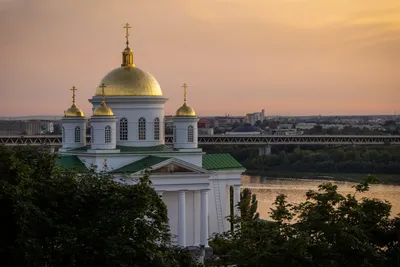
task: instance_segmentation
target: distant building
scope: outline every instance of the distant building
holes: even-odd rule
[[[212,127],[212,125],[210,119],[206,118],[200,118],[198,122],[198,128],[208,128]]]
[[[302,135],[303,133],[303,131],[298,131],[297,129],[291,128],[292,129],[285,128],[287,129],[272,129],[272,130],[268,132],[268,134],[275,135]]]
[[[252,124],[250,125],[255,125],[257,121],[259,121],[263,122],[265,119],[265,111],[264,109],[260,112],[250,113],[246,114],[246,119],[247,123]]]
[[[198,134],[201,135],[214,135],[214,129],[212,128],[198,128]]]
[[[230,132],[226,132],[225,134],[230,135],[259,135],[264,133],[264,131],[258,127],[254,126],[250,124],[246,123],[246,124],[239,126],[234,129]]]
[[[227,129],[231,129],[233,125],[237,124],[239,125],[244,123],[246,119],[244,116],[225,116],[223,117],[215,117],[214,123],[214,127],[217,127]]]
[[[317,124],[315,123],[297,123],[296,125],[296,129],[302,130],[306,130],[314,128]]]
[[[30,120],[0,120],[0,135],[8,135],[6,136],[15,135],[36,135],[50,133],[54,133],[54,121]]]

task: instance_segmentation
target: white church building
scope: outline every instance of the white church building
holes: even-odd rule
[[[75,104],[75,86],[71,89],[73,93],[73,102],[71,107],[66,111],[62,120],[62,146],[58,163],[61,167],[72,168],[83,171],[97,165],[97,171],[109,171],[118,179],[123,177],[126,183],[132,183],[143,174],[143,170],[149,170],[152,185],[167,206],[170,229],[179,246],[208,246],[207,240],[214,233],[220,233],[229,229],[229,224],[226,218],[230,213],[230,186],[234,188],[233,200],[236,205],[240,198],[241,175],[245,168],[229,154],[207,154],[198,147],[198,131],[197,126],[198,118],[194,110],[186,103],[186,84],[184,84],[184,103],[177,110],[173,120],[173,145],[166,145],[164,134],[164,107],[168,99],[164,95],[158,82],[151,74],[135,66],[132,51],[129,47],[128,33],[129,25],[126,24],[126,47],[122,53],[122,64],[105,75],[89,102],[93,105],[93,115],[88,119]],[[91,139],[87,145],[86,127],[90,127]]]

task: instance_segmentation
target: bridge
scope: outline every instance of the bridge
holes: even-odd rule
[[[199,145],[255,145],[259,146],[272,145],[385,145],[400,145],[400,136],[384,135],[385,136],[371,135],[304,135],[292,136],[288,135],[284,136],[274,135],[200,135],[198,139]],[[0,136],[0,144],[8,146],[18,146],[22,145],[41,146],[45,145],[56,146],[61,146],[62,142],[62,138],[61,135],[38,135],[36,136]],[[165,140],[165,144],[173,144],[173,135],[166,135]],[[86,140],[90,145],[91,137],[87,135]]]

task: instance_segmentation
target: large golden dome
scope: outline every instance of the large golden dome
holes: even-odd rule
[[[136,67],[120,67],[111,71],[101,80],[100,84],[105,83],[107,86],[104,91],[106,96],[162,96],[162,91],[160,86],[156,79],[149,73],[140,69]],[[98,96],[102,95],[102,90],[99,86],[96,91],[95,95]]]

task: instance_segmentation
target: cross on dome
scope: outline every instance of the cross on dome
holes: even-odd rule
[[[74,86],[70,89],[73,93],[72,94],[73,105],[75,105],[75,96],[76,98],[75,91],[79,90]]]
[[[184,88],[184,103],[186,103],[187,90],[188,86],[185,82],[182,87]]]
[[[67,117],[84,117],[84,113],[76,106],[75,102],[76,98],[76,94],[75,91],[79,90],[74,86],[70,89],[72,92],[72,104],[71,106],[68,110],[64,112],[64,116]]]
[[[103,83],[99,86],[102,90],[102,95],[101,93],[102,100],[100,105],[94,110],[93,115],[94,116],[114,116],[114,114],[112,110],[106,105],[105,100],[105,92],[104,90],[107,86]]]
[[[102,88],[102,95],[101,93],[102,98],[102,102],[104,102],[105,96],[105,92],[104,88],[107,87],[103,82],[99,87]]]
[[[126,37],[125,35],[126,39],[126,44],[129,45],[129,29],[131,28],[129,24],[130,23],[126,23],[124,27],[126,30]]]

